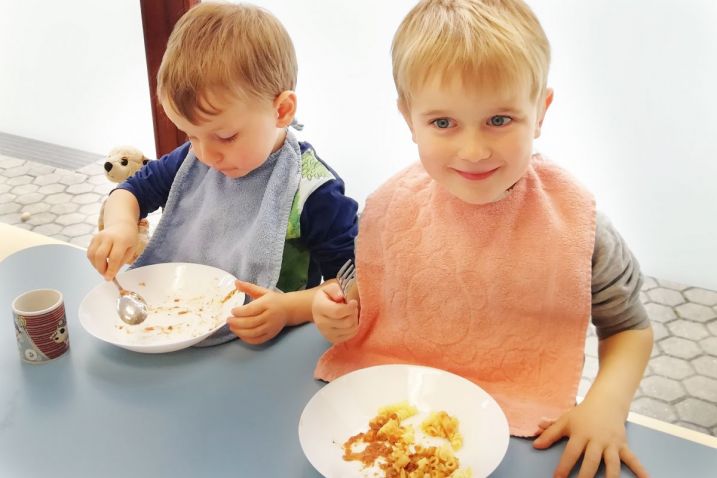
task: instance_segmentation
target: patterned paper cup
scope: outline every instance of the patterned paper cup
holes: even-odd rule
[[[30,363],[45,363],[64,354],[69,348],[69,337],[62,293],[52,289],[39,289],[26,292],[17,297],[12,304],[17,342],[21,358]]]

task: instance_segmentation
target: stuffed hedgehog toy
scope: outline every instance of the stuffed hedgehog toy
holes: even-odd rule
[[[104,163],[105,176],[111,181],[115,183],[121,183],[127,179],[149,162],[142,152],[136,148],[129,146],[121,146],[111,150]],[[130,263],[135,261],[141,254],[149,241],[149,223],[146,218],[140,220],[138,224],[139,239]],[[104,226],[103,216],[105,203],[103,201],[100,211],[98,221],[98,231],[103,230]]]

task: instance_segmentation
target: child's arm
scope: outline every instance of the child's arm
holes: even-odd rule
[[[138,225],[139,215],[139,204],[136,197],[130,192],[119,188],[111,194],[105,202],[104,211],[104,229],[94,236],[87,250],[87,256],[94,268],[108,280],[114,278],[121,266],[129,262],[132,258],[139,235]]]
[[[579,477],[593,477],[604,459],[606,477],[618,476],[621,460],[639,477],[647,477],[647,472],[627,444],[624,425],[629,411],[630,404],[650,356],[653,339],[652,328],[643,329],[627,330],[601,340],[599,344],[599,372],[584,400],[553,423],[546,421],[540,425],[544,430],[534,442],[536,448],[547,448],[562,437],[569,437],[565,450],[555,471],[554,477],[567,477],[581,454],[585,453]]]
[[[190,143],[188,142],[155,161],[151,161],[111,192],[105,203],[103,217],[104,229],[94,236],[88,248],[87,257],[95,268],[108,280],[113,279],[121,266],[134,258],[135,249],[139,236],[138,222],[140,217],[144,217],[149,213],[165,205],[173,181],[190,148]]]
[[[581,453],[586,453],[579,477],[594,476],[602,458],[605,462],[607,476],[618,476],[621,460],[639,476],[646,476],[645,471],[627,446],[624,425],[632,398],[641,378],[650,355],[652,344],[652,332],[646,312],[639,297],[642,282],[639,265],[622,238],[605,215],[597,213],[596,236],[592,268],[592,318],[599,339],[599,369],[597,377],[582,403],[562,416],[557,422],[546,421],[540,425],[544,431],[534,444],[538,448],[546,448],[562,436],[569,436],[568,444],[554,476],[567,476]]]

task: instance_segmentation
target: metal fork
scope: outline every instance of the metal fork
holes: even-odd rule
[[[356,270],[353,262],[350,258],[340,269],[337,274],[336,279],[344,297],[345,302],[347,297],[350,289],[355,282],[356,278]]]

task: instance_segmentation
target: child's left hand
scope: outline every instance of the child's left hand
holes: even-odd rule
[[[554,474],[554,478],[568,477],[583,452],[585,456],[577,478],[586,478],[595,476],[601,461],[605,462],[605,474],[607,478],[620,477],[621,461],[626,464],[638,478],[645,478],[649,475],[636,456],[628,447],[625,431],[624,417],[609,404],[591,403],[586,400],[562,415],[557,421],[545,420],[540,423],[541,433],[533,442],[534,448],[545,449],[563,437],[570,437]]]
[[[273,338],[287,325],[288,313],[282,299],[285,294],[260,287],[254,284],[237,280],[235,283],[237,290],[250,296],[253,300],[248,304],[232,309],[233,317],[227,318],[227,324],[232,332],[245,342],[254,345],[263,343]]]

